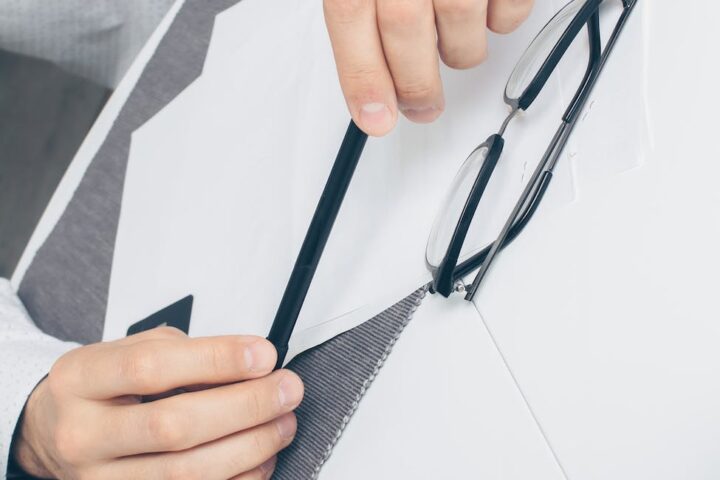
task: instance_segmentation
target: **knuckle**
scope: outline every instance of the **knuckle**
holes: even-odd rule
[[[77,375],[74,369],[69,364],[69,362],[66,355],[57,360],[55,364],[51,368],[47,378],[47,384],[50,392],[56,395],[62,392],[76,382]]]
[[[267,438],[262,434],[257,432],[252,434],[252,438],[251,439],[254,452],[264,452],[267,447],[269,442]]]
[[[352,90],[362,91],[377,90],[377,85],[384,85],[386,79],[382,70],[377,65],[366,63],[357,63],[349,65],[340,65],[340,77],[344,85]]]
[[[161,448],[169,451],[184,449],[187,438],[185,424],[185,417],[177,413],[174,409],[165,407],[161,408],[155,408],[148,413],[147,426],[148,436]]]
[[[255,452],[248,452],[244,455],[229,456],[224,460],[226,463],[226,467],[228,471],[239,472],[244,472],[239,478],[245,479],[248,478],[254,478],[247,472],[249,467],[249,462],[256,463],[260,463],[260,457],[255,458]]]
[[[164,338],[168,338],[186,337],[187,335],[181,330],[175,327],[167,326],[161,326],[151,330],[157,337]]]
[[[399,98],[406,102],[414,103],[417,102],[423,102],[433,98],[435,95],[436,90],[430,83],[419,82],[415,83],[409,83],[401,84],[396,86],[396,91]]]
[[[277,435],[272,435],[267,430],[261,429],[251,432],[250,442],[252,446],[252,450],[258,458],[265,456],[274,452],[279,449],[280,443]]]
[[[440,52],[443,62],[448,66],[455,69],[466,69],[474,67],[484,62],[487,58],[487,49],[485,46],[475,47],[471,49],[465,48],[449,47],[441,44]]]
[[[440,17],[446,17],[451,20],[466,18],[468,14],[470,14],[478,8],[478,0],[434,0],[434,6],[436,14]],[[482,5],[486,5],[484,1]]]
[[[326,14],[330,19],[342,22],[350,22],[355,21],[360,14],[368,9],[373,7],[374,0],[324,0],[323,4]]]
[[[162,477],[165,480],[201,480],[203,476],[198,467],[184,459],[174,459],[166,463]]]
[[[242,407],[242,411],[249,423],[256,425],[262,420],[263,414],[263,403],[260,397],[260,393],[258,389],[254,389],[246,396]]]
[[[215,342],[210,344],[204,352],[204,361],[208,367],[215,376],[222,376],[224,372],[229,370],[233,371],[237,371],[243,368],[244,364],[243,353],[246,347],[240,343],[231,345],[224,342]]]
[[[132,348],[125,354],[120,363],[120,370],[121,376],[129,381],[129,382],[140,390],[145,391],[154,385],[159,373],[157,356],[153,351],[145,348]]]
[[[400,0],[389,0],[378,6],[378,24],[381,30],[389,28],[392,29],[398,28],[413,27],[417,24],[417,20],[430,12],[428,3],[424,1]]]
[[[391,78],[386,70],[384,70],[384,65],[377,65],[363,62],[357,63],[349,63],[338,60],[338,69],[340,82],[345,97],[349,105],[360,105],[366,103],[371,99],[387,97],[394,89]]]
[[[87,364],[87,360],[82,359],[82,353],[93,347],[86,346],[78,348],[69,352],[62,356],[54,363],[49,372],[46,380],[49,391],[54,395],[58,395],[64,392],[71,392],[86,383],[87,379],[83,371],[83,365]]]

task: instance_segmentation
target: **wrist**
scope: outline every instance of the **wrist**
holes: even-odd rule
[[[10,465],[26,474],[40,478],[53,478],[52,474],[45,466],[41,452],[38,431],[42,423],[38,418],[38,413],[41,409],[42,399],[45,389],[45,380],[43,379],[33,391],[27,401],[16,428],[11,445],[10,456]]]

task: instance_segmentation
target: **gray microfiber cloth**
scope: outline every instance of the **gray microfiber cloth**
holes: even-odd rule
[[[375,378],[398,338],[425,296],[427,289],[423,287],[367,322],[293,359],[287,367],[299,374],[304,381],[306,391],[304,401],[296,411],[298,419],[298,432],[295,442],[280,454],[274,479],[285,480],[297,480],[315,478],[341,435],[344,428],[357,408],[365,392]]]

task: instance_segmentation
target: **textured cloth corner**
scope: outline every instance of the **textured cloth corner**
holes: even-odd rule
[[[296,412],[298,419],[298,430],[294,443],[280,454],[274,480],[307,480],[316,478],[358,406],[364,394],[378,373],[396,341],[427,293],[427,288],[423,287],[396,304],[365,323],[293,359],[288,368],[299,374],[305,383],[305,398]]]

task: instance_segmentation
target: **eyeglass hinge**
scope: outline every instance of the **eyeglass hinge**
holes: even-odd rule
[[[466,284],[461,280],[457,280],[454,285],[454,291],[457,293],[463,294],[466,292],[467,288]]]

